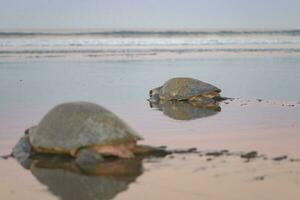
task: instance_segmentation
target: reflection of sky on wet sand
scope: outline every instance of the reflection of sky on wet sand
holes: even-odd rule
[[[145,143],[154,142],[159,145],[178,145],[223,148],[228,138],[238,136],[240,147],[244,148],[257,147],[254,145],[262,141],[269,141],[266,139],[249,143],[257,137],[264,137],[261,131],[278,133],[278,137],[271,139],[274,143],[277,138],[281,138],[278,130],[287,129],[279,132],[292,135],[295,131],[292,126],[298,127],[299,112],[297,103],[295,107],[281,106],[280,100],[286,100],[300,99],[299,93],[295,92],[299,90],[299,59],[295,58],[220,58],[216,59],[169,61],[87,62],[50,62],[0,63],[1,77],[0,91],[2,95],[0,106],[0,137],[3,144],[0,148],[6,153],[4,140],[12,141],[12,145],[21,137],[25,129],[38,123],[48,110],[59,103],[67,101],[90,101],[106,107],[118,115],[145,138]],[[175,120],[164,115],[160,112],[150,108],[147,101],[149,89],[159,85],[170,78],[180,76],[193,77],[215,85],[222,89],[221,96],[232,97],[243,97],[241,101],[227,104],[221,104],[222,111],[213,116],[191,120]],[[244,106],[240,106],[248,99],[256,99],[261,97],[265,102]],[[261,147],[267,151],[284,150],[284,147],[274,149],[271,144],[264,146],[262,142]],[[175,138],[186,141],[184,145],[178,142]],[[279,100],[276,104],[265,100]],[[287,140],[293,137],[283,137]],[[189,138],[193,142],[189,145]],[[220,138],[216,143],[215,138]]]
[[[299,93],[295,92],[299,90],[299,59],[295,58],[220,58],[218,59],[207,59],[191,61],[165,61],[91,62],[48,62],[0,63],[0,77],[1,81],[0,88],[1,97],[0,102],[0,138],[7,139],[18,138],[26,128],[37,123],[50,108],[62,102],[83,100],[93,102],[106,107],[119,115],[134,128],[144,135],[151,135],[158,125],[169,128],[168,132],[173,131],[172,127],[177,126],[178,122],[173,122],[162,116],[161,117],[150,108],[147,101],[149,89],[159,85],[170,78],[180,76],[191,77],[199,79],[220,87],[222,91],[221,95],[228,97],[259,98],[275,100],[295,100],[300,99]],[[221,117],[218,115],[200,121],[204,122]],[[221,115],[225,114],[222,109]],[[185,131],[183,128],[178,130]],[[192,121],[190,126],[194,125]]]
[[[298,102],[272,101],[265,101],[259,102],[255,99],[251,100],[246,100],[238,99],[231,101],[226,101],[221,103],[222,111],[213,116],[189,121],[179,121],[168,118],[168,125],[160,124],[152,128],[152,132],[151,137],[147,135],[146,141],[155,144],[165,144],[171,147],[197,147],[201,149],[216,149],[247,150],[258,150],[270,154],[288,154],[296,156],[300,154],[299,143],[299,130],[300,108]],[[157,113],[157,117],[167,117],[154,110],[153,112]]]

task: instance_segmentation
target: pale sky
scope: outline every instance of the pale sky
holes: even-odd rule
[[[170,29],[181,29],[185,28],[198,29],[253,29],[257,28],[262,29],[300,29],[300,0],[0,0],[0,29],[60,28],[74,29],[81,28],[97,28],[102,29],[106,28],[123,29],[147,28]]]

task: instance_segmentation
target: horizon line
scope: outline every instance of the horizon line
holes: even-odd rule
[[[60,31],[65,32],[69,32],[73,31],[84,32],[90,31],[91,32],[120,32],[118,31],[127,32],[175,32],[173,31],[180,32],[227,32],[225,31],[232,32],[247,32],[256,31],[260,32],[277,31],[300,31],[300,28],[0,28],[0,32],[41,32],[41,33],[46,31],[49,32],[56,32]]]

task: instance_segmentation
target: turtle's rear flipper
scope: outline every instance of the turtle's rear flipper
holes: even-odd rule
[[[171,152],[163,148],[150,146],[146,145],[136,145],[133,150],[132,150],[135,155],[145,156],[162,157],[166,156],[167,155],[171,154]]]
[[[219,96],[212,98],[217,101],[221,101],[230,100],[234,100],[235,98],[228,97]]]

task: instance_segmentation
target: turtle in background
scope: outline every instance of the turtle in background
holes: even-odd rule
[[[85,102],[70,102],[57,105],[46,114],[37,126],[34,126],[26,130],[24,135],[14,147],[12,154],[22,165],[26,165],[30,157],[35,154],[55,154],[68,155],[74,157],[77,164],[82,165],[97,163],[101,162],[105,157],[132,158],[136,155],[161,155],[163,156],[169,154],[166,150],[159,148],[143,145],[138,145],[137,142],[143,138],[118,117],[113,113],[101,106],[93,103]]]
[[[209,107],[213,107],[215,108],[218,102],[226,99],[228,99],[220,96],[221,89],[208,83],[206,83],[196,79],[184,77],[173,78],[168,80],[161,86],[153,89],[148,92],[150,97],[149,102],[168,101],[184,101],[192,103],[197,103],[197,106]]]

